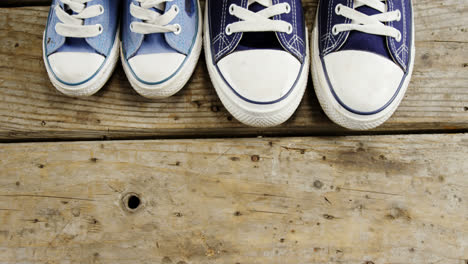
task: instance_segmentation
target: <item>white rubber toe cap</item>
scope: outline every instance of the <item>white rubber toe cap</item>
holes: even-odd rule
[[[219,69],[222,75],[234,90],[243,97],[249,100],[259,102],[268,102],[277,100],[284,96],[293,86],[301,70],[301,65],[300,61],[290,54],[284,51],[276,50],[248,50],[235,52],[222,59],[218,62]]]
[[[142,81],[150,83],[155,83],[163,81],[167,79],[177,71],[184,61],[187,56],[182,54],[176,53],[159,53],[157,54],[151,54],[139,55],[132,58],[128,61],[128,63],[135,75]]]
[[[380,55],[369,52],[350,50],[331,53],[325,56],[324,60],[330,82],[336,94],[343,104],[356,111],[368,113],[376,111],[385,106],[392,98],[398,89],[404,75],[403,70],[392,61]]]
[[[58,79],[64,82],[71,84],[77,84],[83,82],[87,80],[95,74],[101,67],[105,60],[105,57],[101,55],[93,53],[73,52],[58,52],[53,54],[48,57],[49,63],[52,70]]]

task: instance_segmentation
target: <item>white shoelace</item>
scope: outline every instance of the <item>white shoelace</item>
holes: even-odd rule
[[[142,20],[142,22],[132,22],[130,26],[131,31],[136,33],[145,34],[161,33],[172,32],[175,34],[180,34],[181,28],[179,24],[170,24],[172,20],[176,17],[179,12],[179,8],[177,5],[173,5],[169,10],[162,14],[150,9],[152,8],[156,8],[160,10],[164,10],[165,2],[170,2],[173,0],[137,0],[141,6],[138,6],[132,3],[131,5],[130,12],[133,17],[137,18]]]
[[[401,40],[401,32],[395,28],[383,24],[386,22],[399,21],[401,18],[401,14],[399,10],[388,12],[386,7],[385,0],[354,0],[354,9],[340,4],[337,5],[335,9],[335,13],[352,20],[351,24],[338,24],[333,27],[332,32],[335,36],[341,32],[355,30],[370,34],[394,37],[399,43]],[[382,13],[370,16],[355,10],[356,8],[366,5],[377,10]]]
[[[239,32],[260,32],[271,31],[288,33],[288,34],[292,33],[293,29],[291,24],[284,21],[270,19],[275,16],[291,12],[291,8],[288,3],[272,4],[272,0],[248,0],[248,6],[254,3],[258,3],[264,6],[266,8],[258,12],[254,12],[234,4],[229,7],[229,13],[237,18],[241,19],[241,21],[230,24],[226,26],[226,34],[229,35]]]
[[[57,33],[62,36],[67,37],[82,38],[95,37],[99,35],[103,32],[103,28],[101,24],[93,25],[84,25],[84,19],[95,17],[100,15],[104,13],[104,9],[102,5],[93,5],[86,8],[86,3],[92,0],[60,0],[63,4],[67,5],[70,9],[76,13],[76,14],[71,15],[68,13],[58,4],[55,8],[55,12],[57,16],[61,23],[57,23],[55,28]]]

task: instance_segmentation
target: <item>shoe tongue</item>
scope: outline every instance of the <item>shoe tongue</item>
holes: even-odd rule
[[[166,3],[160,3],[158,4],[154,7],[149,8],[149,9],[157,12],[161,14],[164,13],[166,7]],[[141,6],[142,6],[141,2],[140,5]]]
[[[270,49],[281,50],[282,47],[277,37],[275,32],[244,32],[241,40],[236,50],[237,51],[255,49]],[[255,2],[248,7],[249,10],[253,12],[258,12],[266,8],[262,5]]]
[[[155,9],[159,10],[160,11],[164,12],[164,11],[166,7],[166,3],[161,3],[157,5],[156,5]]]
[[[378,35],[370,34],[358,31],[350,31],[349,35],[346,41],[343,45],[340,50],[357,50],[370,52],[378,54],[392,60],[391,56],[387,47],[386,37]],[[373,8],[366,6],[361,6],[355,10],[369,16],[381,13],[379,11]]]
[[[78,13],[72,10],[69,5],[65,4],[64,3],[63,9],[67,14],[72,15],[77,15]]]

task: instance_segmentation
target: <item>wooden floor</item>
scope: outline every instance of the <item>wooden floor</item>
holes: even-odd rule
[[[132,90],[120,66],[102,91],[90,98],[70,98],[57,93],[49,82],[42,60],[42,36],[48,12],[48,0],[1,0],[0,5],[0,165],[0,263],[85,263],[134,264],[138,263],[189,264],[297,264],[301,263],[390,264],[468,264],[468,90],[468,0],[414,0],[417,53],[414,75],[407,94],[395,115],[382,127],[366,133],[351,132],[334,125],[321,110],[310,82],[303,102],[292,119],[280,127],[266,129],[248,128],[232,118],[219,101],[210,82],[203,57],[190,83],[174,97],[160,101],[144,99]],[[318,0],[303,0],[309,30],[313,20]]]

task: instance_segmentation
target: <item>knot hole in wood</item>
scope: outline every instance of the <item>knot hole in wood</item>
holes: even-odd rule
[[[140,195],[136,193],[130,192],[131,193],[126,193],[121,200],[123,208],[127,211],[132,212],[132,213],[137,211],[141,208],[143,207],[142,199],[141,199]]]

